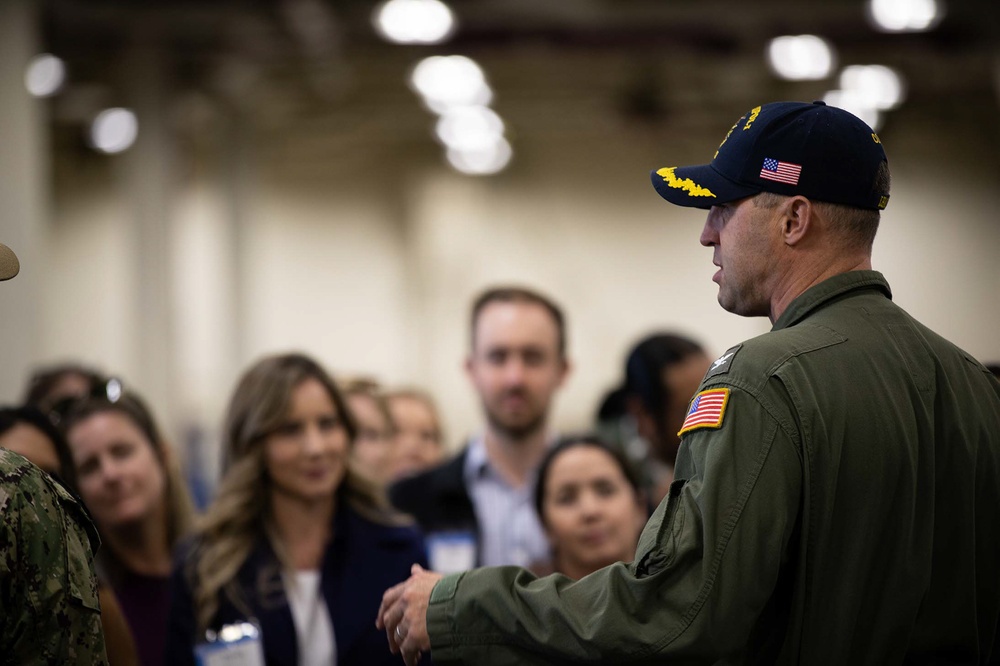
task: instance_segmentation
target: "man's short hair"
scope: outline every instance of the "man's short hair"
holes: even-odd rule
[[[831,221],[835,230],[839,231],[847,242],[868,250],[872,248],[880,221],[880,211],[814,200],[812,204],[822,211],[824,217]],[[761,192],[753,197],[754,206],[770,210],[792,195],[784,195],[767,192]],[[883,161],[877,169],[873,191],[890,193],[891,177],[887,162]]]
[[[566,341],[565,318],[560,307],[548,297],[534,290],[524,287],[505,286],[487,289],[477,297],[472,306],[470,324],[470,344],[475,347],[476,326],[480,314],[485,307],[492,303],[523,303],[539,305],[549,313],[556,325],[558,338],[558,350],[561,357],[565,356],[567,343]]]

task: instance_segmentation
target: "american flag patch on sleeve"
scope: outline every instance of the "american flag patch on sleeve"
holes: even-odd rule
[[[721,427],[730,392],[728,388],[706,390],[697,394],[692,401],[681,429],[678,433],[678,437],[689,431],[700,428],[717,428]]]

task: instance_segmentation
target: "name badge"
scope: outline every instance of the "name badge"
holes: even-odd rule
[[[475,535],[470,531],[437,532],[426,537],[429,564],[434,571],[446,574],[463,572],[475,568],[477,551]]]
[[[259,626],[252,622],[224,625],[218,632],[210,631],[206,634],[207,642],[197,645],[194,650],[196,666],[265,666],[265,662]]]

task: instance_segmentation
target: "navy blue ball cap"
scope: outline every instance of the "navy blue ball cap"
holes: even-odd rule
[[[741,117],[729,131],[709,164],[683,167],[666,167],[650,172],[654,188],[666,200],[677,205],[706,209],[765,191],[783,195],[802,195],[814,200],[873,210],[885,209],[889,192],[878,191],[876,177],[880,167],[887,159],[879,137],[867,124],[849,112],[818,102],[776,102],[754,108]]]

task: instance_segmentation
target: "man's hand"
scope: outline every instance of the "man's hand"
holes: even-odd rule
[[[414,563],[409,579],[385,591],[376,621],[376,627],[385,630],[391,652],[401,654],[406,666],[415,666],[421,658],[422,653],[430,651],[430,642],[426,625],[426,614],[431,593],[434,587],[443,575],[425,570],[420,566]]]

